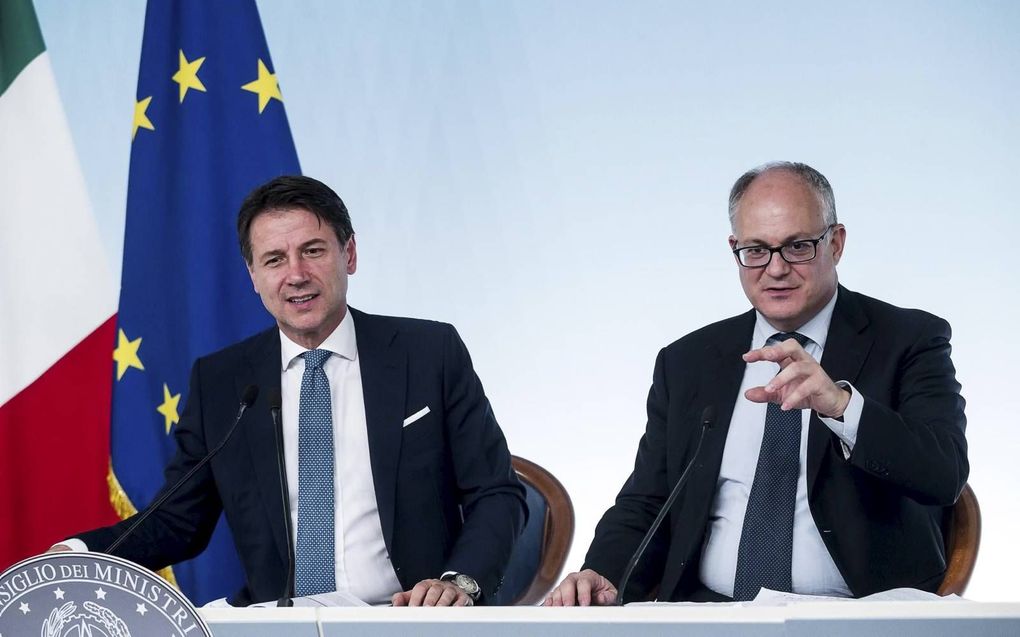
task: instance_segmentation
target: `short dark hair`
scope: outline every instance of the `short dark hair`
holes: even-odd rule
[[[822,173],[804,163],[783,161],[775,161],[758,166],[744,173],[734,184],[730,192],[728,209],[730,222],[732,228],[735,222],[736,210],[745,192],[758,177],[768,172],[781,170],[792,173],[800,177],[815,193],[818,198],[823,219],[826,225],[834,225],[838,223],[834,196],[830,183]]]
[[[278,177],[256,188],[247,195],[240,208],[237,220],[237,229],[240,248],[245,261],[251,266],[253,259],[250,231],[252,223],[259,215],[269,212],[298,208],[307,210],[332,227],[342,248],[354,234],[348,210],[339,196],[325,184],[313,178],[297,175],[287,175]]]

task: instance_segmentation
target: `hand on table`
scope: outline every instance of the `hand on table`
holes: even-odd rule
[[[617,599],[617,590],[610,581],[592,569],[585,570],[567,575],[561,583],[552,591],[543,603],[543,606],[605,606],[615,604]]]
[[[473,606],[473,600],[465,591],[451,582],[434,579],[427,579],[418,583],[410,590],[393,594],[392,601],[392,606]]]

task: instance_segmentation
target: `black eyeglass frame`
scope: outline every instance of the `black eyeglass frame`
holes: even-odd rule
[[[797,264],[811,262],[817,255],[817,246],[825,237],[829,232],[835,228],[839,224],[830,224],[817,238],[811,239],[799,239],[777,246],[754,245],[733,249],[732,252],[735,256],[738,263],[741,267],[752,269],[757,269],[764,268],[769,266],[774,255],[778,252],[783,260],[790,264]],[[799,260],[792,261],[781,251],[797,243],[811,243],[813,250],[811,257]],[[765,263],[758,265],[746,265],[741,258],[741,252],[752,249],[765,249],[769,251],[769,256]]]

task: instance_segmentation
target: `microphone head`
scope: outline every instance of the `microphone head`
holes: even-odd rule
[[[241,402],[244,406],[246,408],[250,407],[257,399],[259,392],[258,385],[250,384],[245,387],[243,392]]]
[[[715,405],[707,405],[702,412],[701,420],[702,426],[707,429],[713,427],[716,415]]]
[[[270,389],[268,401],[270,409],[273,410],[278,411],[282,409],[282,401],[281,390],[277,386]]]

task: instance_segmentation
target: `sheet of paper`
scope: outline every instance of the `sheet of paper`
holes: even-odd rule
[[[957,602],[968,601],[957,595],[940,596],[934,593],[908,588],[898,588],[873,594],[862,598],[863,600],[874,601],[952,601]]]
[[[309,596],[293,598],[293,607],[365,607],[370,605],[349,593],[340,591],[333,592],[323,593]],[[277,603],[275,601],[251,605],[255,607],[276,607]]]
[[[804,595],[767,589],[762,589],[753,601],[748,605],[757,606],[782,606],[801,603],[832,602],[876,601],[965,601],[957,595],[942,597],[930,592],[909,588],[898,588],[873,594],[857,600],[853,598],[826,596]]]
[[[797,594],[763,588],[752,602],[707,602],[713,605],[751,606],[764,607],[777,607],[805,603],[832,602],[878,601],[941,601],[958,602],[967,600],[956,595],[951,595],[944,597],[928,592],[916,589],[906,588],[898,588],[873,594],[859,599],[841,597]],[[706,602],[633,602],[626,606],[660,605],[664,604],[677,605],[702,605]]]

